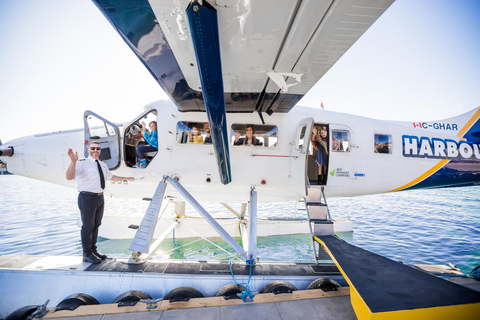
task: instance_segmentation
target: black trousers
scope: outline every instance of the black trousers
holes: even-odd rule
[[[104,209],[104,199],[103,195],[99,196],[95,194],[79,193],[78,200],[78,206],[80,210],[82,221],[81,235],[82,245],[83,251],[85,255],[90,255],[92,252],[92,250],[96,250],[96,246],[98,233],[98,229],[101,223],[103,217]]]

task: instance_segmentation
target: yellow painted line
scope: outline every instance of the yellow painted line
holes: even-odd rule
[[[401,187],[388,191],[386,193],[400,191],[407,188],[412,186],[422,181],[432,175],[437,171],[447,164],[450,160],[446,159],[443,159],[433,167],[423,174],[417,178]],[[457,135],[457,137],[462,138],[465,133],[471,128],[480,117],[480,107],[466,124],[462,128]]]
[[[444,319],[467,320],[477,319],[480,311],[480,304],[467,304],[461,305],[435,307],[417,309],[402,310],[378,313],[373,314],[371,320],[403,320],[407,319],[412,320],[433,320]],[[362,318],[357,316],[358,320]]]
[[[480,107],[475,114],[472,117],[464,126],[459,132],[457,135],[457,137],[461,138],[465,134],[467,130],[471,128],[476,121],[480,118]]]

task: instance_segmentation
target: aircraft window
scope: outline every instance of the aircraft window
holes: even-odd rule
[[[272,125],[246,124],[233,124],[231,128],[231,143],[236,146],[244,146],[248,145],[268,147],[276,147],[278,140],[278,130],[277,126]],[[249,135],[252,135],[253,137],[249,139]]]
[[[211,139],[209,123],[205,122],[200,123],[198,122],[183,122],[181,121],[177,123],[176,138],[178,143],[212,144],[212,139]]]
[[[88,126],[89,130],[90,138],[103,138],[115,135],[115,129],[111,126],[102,120],[94,116],[89,115],[88,120]]]
[[[300,150],[301,149],[302,149],[304,142],[306,131],[306,126],[304,126],[300,129],[298,129],[300,132],[298,136],[297,144],[296,149]],[[298,130],[297,133],[298,135]]]
[[[145,123],[145,127],[150,131],[150,123],[155,121],[155,127],[157,123],[157,114],[156,110],[151,110],[138,118],[125,128],[125,137],[124,141],[125,155],[125,162],[128,167],[132,167],[133,166],[143,168],[147,166],[151,162],[158,152],[158,127],[157,130],[157,137],[149,136],[145,138],[142,134],[142,123]],[[141,153],[142,152],[146,159],[139,159],[138,148],[140,145],[150,146],[151,148],[142,147]],[[140,167],[140,160],[145,160],[147,164],[142,164]],[[146,133],[152,133],[151,131]]]
[[[375,134],[374,137],[374,151],[375,153],[379,153],[390,154],[391,152],[391,146],[392,140],[391,135],[381,134]]]
[[[341,152],[349,152],[350,150],[350,132],[346,130],[332,130],[332,151]]]

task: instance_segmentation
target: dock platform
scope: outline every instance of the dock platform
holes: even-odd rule
[[[384,257],[352,245],[332,235],[314,237],[321,244],[331,257],[344,276],[350,287],[351,302],[358,319],[478,319],[480,312],[480,292],[446,280],[421,270]]]
[[[178,320],[197,319],[219,320],[236,319],[248,317],[248,320],[309,319],[316,315],[324,319],[335,319],[352,320],[357,319],[350,303],[348,287],[342,287],[335,291],[324,292],[320,289],[296,291],[291,293],[279,294],[268,293],[256,295],[253,302],[244,303],[241,299],[226,300],[222,297],[213,297],[193,299],[187,302],[176,302],[160,301],[157,308],[149,311],[145,310],[145,304],[139,303],[133,307],[119,307],[115,304],[82,306],[73,311],[51,311],[43,319],[97,320],[118,319],[161,320],[174,319]]]
[[[141,264],[127,264],[127,259],[109,259],[98,264],[83,263],[81,256],[0,256],[0,295],[2,299],[0,306],[0,319],[21,307],[28,305],[43,305],[49,298],[48,308],[56,307],[63,299],[73,294],[88,294],[102,304],[111,304],[119,295],[132,290],[143,291],[155,299],[164,297],[171,291],[179,287],[188,286],[197,289],[209,300],[223,286],[234,283],[232,272],[237,283],[246,283],[249,278],[250,268],[242,261],[233,262],[231,268],[229,262],[172,260],[166,261],[148,260]],[[345,286],[346,282],[334,263],[319,265],[312,263],[286,263],[262,262],[252,268],[250,287],[251,292],[260,292],[269,282],[281,280],[289,282],[299,290],[305,290],[311,282],[319,278],[327,277]]]
[[[0,320],[23,306],[46,304],[48,311],[42,319],[102,320],[113,319],[163,320],[168,319],[236,319],[248,315],[248,320],[313,318],[340,319],[477,319],[480,312],[480,282],[446,266],[417,265],[409,266],[380,256],[349,244],[333,236],[315,237],[336,263],[318,265],[311,263],[261,263],[253,268],[250,289],[258,292],[272,281],[283,280],[295,285],[298,290],[287,293],[256,293],[253,302],[244,302],[240,299],[226,300],[223,296],[213,296],[220,287],[233,283],[229,262],[189,261],[147,261],[142,264],[126,264],[126,259],[110,259],[97,265],[81,262],[82,257],[34,256],[0,256],[0,295],[2,299],[0,306]],[[143,301],[131,306],[123,306],[112,302],[121,294],[131,290],[140,290],[147,293],[154,299],[165,297],[169,291],[182,286],[189,286],[199,289],[205,298],[193,298],[188,301],[158,301],[153,308],[147,309],[148,304]],[[68,296],[78,293],[85,293],[95,298],[101,304],[83,305],[73,310],[55,311],[57,305]],[[308,284],[316,279],[325,277],[340,282],[341,286],[336,291],[308,290]],[[243,263],[233,263],[232,268],[236,281],[243,283],[249,279],[249,268]]]

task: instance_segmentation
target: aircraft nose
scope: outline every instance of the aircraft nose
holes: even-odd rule
[[[13,147],[0,147],[0,156],[6,156],[10,157],[14,154],[14,150]]]

